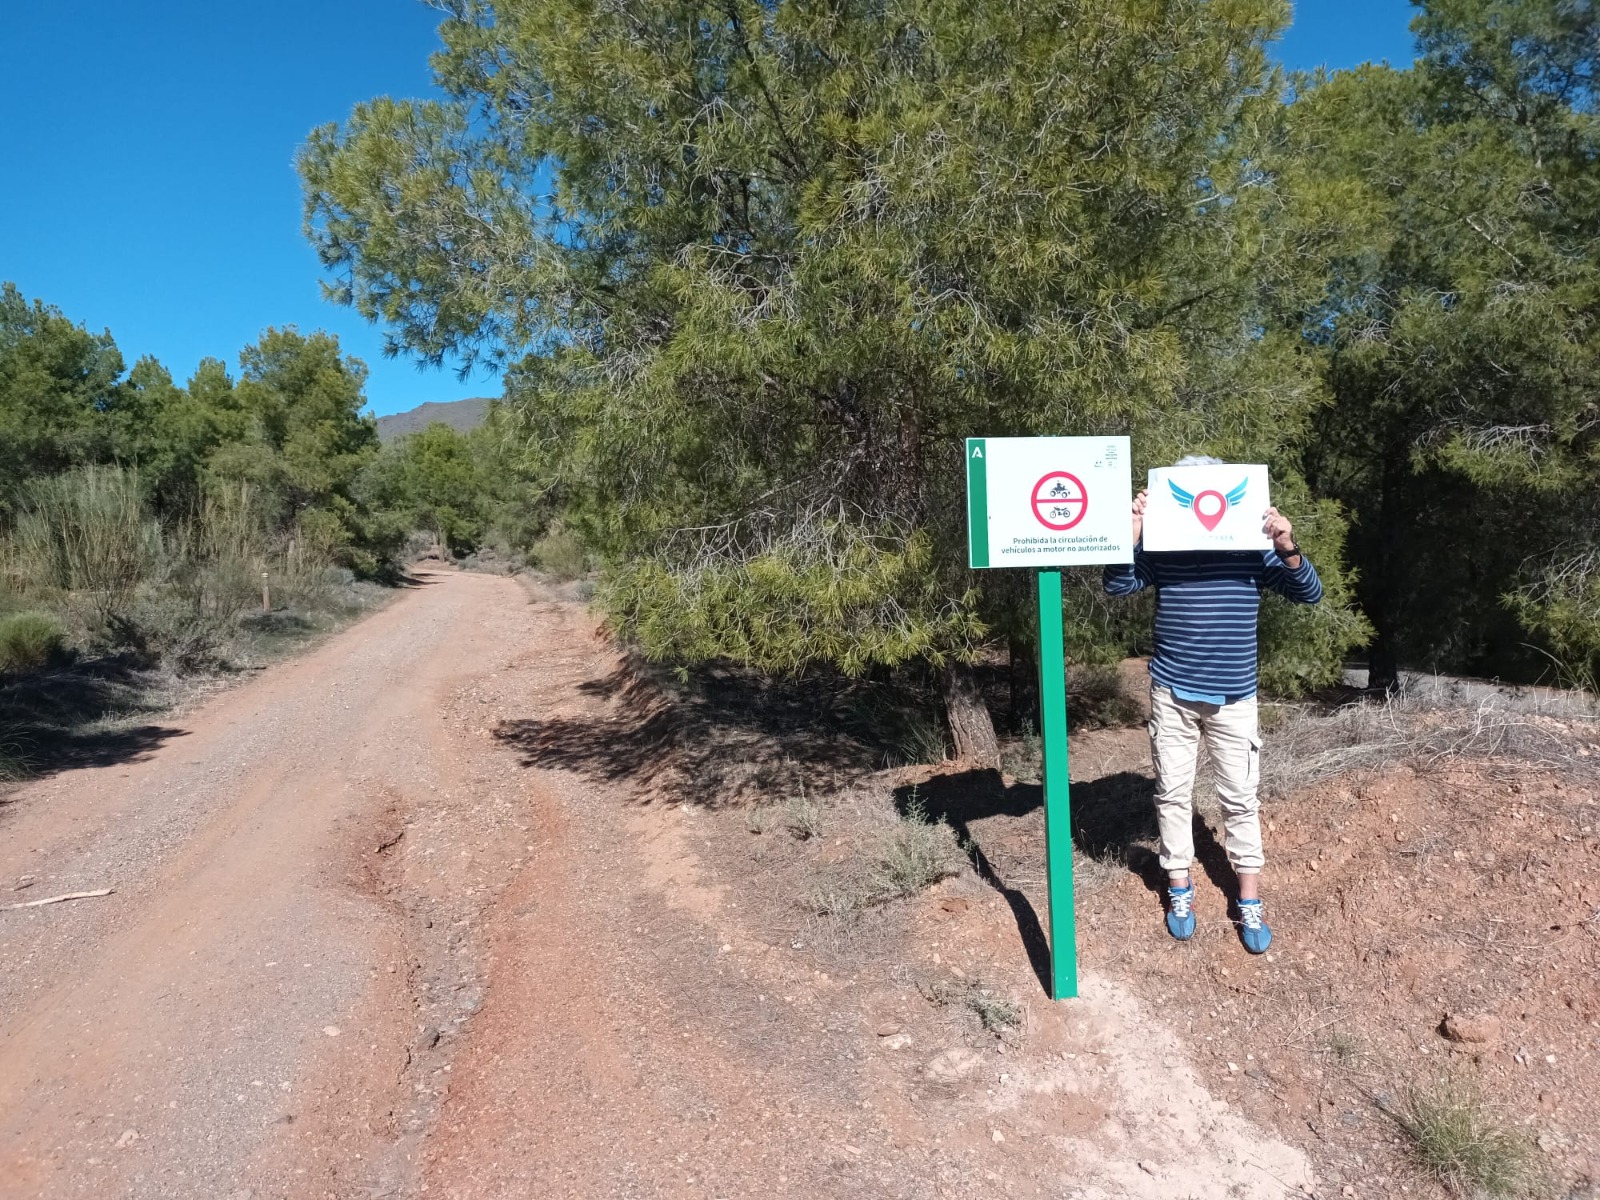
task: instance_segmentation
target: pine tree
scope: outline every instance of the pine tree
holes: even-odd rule
[[[919,660],[941,668],[960,753],[993,758],[993,735],[964,667],[988,639],[1026,626],[1019,581],[977,578],[964,568],[962,436],[1131,432],[1146,466],[1192,448],[1269,461],[1288,474],[1320,392],[1304,351],[1265,311],[1309,285],[1272,215],[1282,203],[1264,163],[1282,131],[1278,82],[1262,50],[1287,15],[1279,0],[957,4],[936,0],[843,7],[806,0],[592,4],[453,0],[435,67],[449,103],[374,101],[313,135],[301,158],[309,232],[337,280],[332,293],[389,328],[393,349],[434,361],[485,357],[503,364],[543,475],[561,486],[576,524],[610,564],[603,597],[619,624],[655,656],[684,660],[727,658],[782,672],[825,661],[851,672]],[[1358,628],[1339,614],[1303,682],[1325,680]],[[1339,525],[1329,514],[1306,531],[1336,581]]]
[[[1424,57],[1413,71],[1374,67],[1316,82],[1291,108],[1301,152],[1288,190],[1302,202],[1302,229],[1332,251],[1324,300],[1301,315],[1306,339],[1320,350],[1334,405],[1323,412],[1306,462],[1315,487],[1349,506],[1361,604],[1376,626],[1371,682],[1391,686],[1402,660],[1502,672],[1515,664],[1531,631],[1543,633],[1580,665],[1600,650],[1600,547],[1596,482],[1600,347],[1594,319],[1600,308],[1600,135],[1592,92],[1598,37],[1592,7],[1551,0],[1434,0],[1414,23]]]

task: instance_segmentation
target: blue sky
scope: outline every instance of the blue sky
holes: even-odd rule
[[[96,330],[109,327],[128,361],[154,353],[182,383],[207,354],[236,365],[238,351],[270,324],[329,329],[372,370],[366,394],[377,413],[500,390],[493,376],[459,382],[452,371],[419,372],[410,361],[383,359],[381,332],[319,296],[320,265],[300,232],[300,195],[292,164],[296,148],[314,125],[343,118],[357,102],[380,94],[414,96],[426,93],[438,14],[416,0],[278,0],[268,5],[222,0],[168,0],[160,4],[107,0],[40,0],[6,5],[0,27],[0,276]],[[1369,60],[1410,61],[1412,8],[1403,0],[1299,0],[1295,23],[1278,49],[1287,66],[1344,68]]]

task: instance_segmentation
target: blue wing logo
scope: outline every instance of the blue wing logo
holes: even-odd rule
[[[1227,493],[1225,497],[1227,504],[1230,508],[1242,501],[1246,493],[1248,482],[1248,476],[1233,489]]]
[[[1169,479],[1169,486],[1176,502],[1182,507],[1186,509],[1192,508],[1195,498],[1193,494],[1183,489],[1174,481]]]

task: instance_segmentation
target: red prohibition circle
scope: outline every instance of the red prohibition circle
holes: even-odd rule
[[[1032,509],[1037,520],[1048,529],[1059,532],[1069,530],[1081,522],[1086,514],[1088,505],[1088,492],[1082,481],[1069,472],[1057,471],[1045,475],[1035,486],[1032,493]]]

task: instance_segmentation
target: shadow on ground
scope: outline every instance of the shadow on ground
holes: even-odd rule
[[[915,758],[911,748],[899,744],[918,729],[907,725],[924,702],[903,688],[827,675],[777,680],[732,668],[697,671],[686,682],[632,662],[607,677],[580,685],[582,693],[604,703],[593,715],[505,720],[494,735],[518,751],[525,766],[568,770],[608,782],[627,781],[639,787],[641,799],[667,798],[720,807],[805,786],[832,789],[868,772]]]
[[[1050,951],[1041,918],[1026,894],[997,870],[983,842],[1006,839],[1006,833],[989,825],[977,830],[973,826],[995,818],[1024,819],[1038,811],[1045,804],[1041,785],[1017,782],[1008,785],[997,770],[978,770],[940,776],[896,789],[895,802],[903,817],[918,812],[928,819],[946,821],[955,832],[976,873],[1003,897],[1012,911],[1023,946],[1042,989],[1050,991]],[[1074,782],[1071,787],[1071,830],[1075,852],[1098,863],[1124,867],[1141,881],[1158,912],[1163,905],[1166,877],[1153,847],[1157,836],[1153,778],[1136,772],[1122,771],[1098,778]],[[1209,827],[1197,815],[1194,824],[1197,862],[1218,889],[1237,900],[1237,883],[1223,850]],[[1042,826],[1030,831],[1036,845],[1027,857],[1037,863],[1042,876],[1045,853]]]
[[[947,822],[956,834],[978,876],[997,891],[1010,907],[1023,945],[1040,986],[1049,994],[1051,987],[1049,942],[1034,906],[1020,888],[1012,886],[994,866],[972,824],[993,817],[1025,818],[1043,805],[1043,788],[1037,784],[1014,783],[1008,787],[998,771],[990,769],[936,776],[920,784],[908,785],[895,790],[895,804],[903,816],[913,815]]]
[[[105,658],[18,677],[0,684],[0,755],[19,764],[28,775],[41,776],[81,767],[101,767],[140,761],[170,739],[183,735],[183,730],[139,721],[140,717],[161,712],[168,705],[153,676],[126,658]]]

